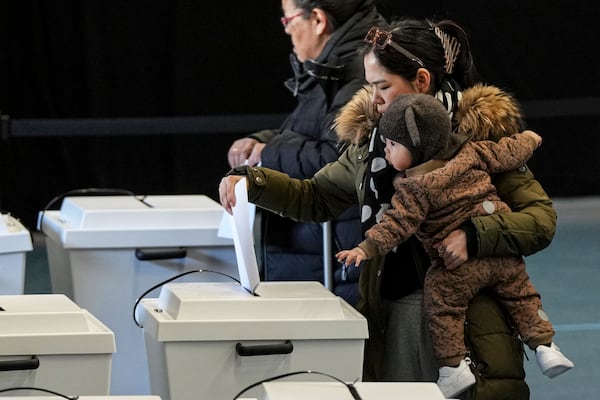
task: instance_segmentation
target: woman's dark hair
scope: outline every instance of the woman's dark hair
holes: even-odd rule
[[[361,5],[365,3],[372,2],[372,0],[293,0],[297,8],[304,10],[306,15],[315,8],[323,9],[331,23],[331,32],[336,30],[347,21],[350,17],[354,15]]]
[[[472,86],[478,82],[478,78],[466,32],[455,22],[450,20],[442,20],[438,22],[408,18],[403,18],[393,22],[387,27],[379,27],[392,33],[392,41],[415,55],[423,62],[424,66],[432,75],[431,93],[437,92],[444,78],[448,77],[454,79],[464,88]],[[363,51],[363,56],[372,51],[381,65],[391,73],[401,76],[405,79],[411,81],[415,79],[417,71],[421,66],[390,46],[382,48],[370,44]],[[460,46],[460,50],[450,73],[446,73],[446,63],[445,52],[441,39],[435,32],[436,27],[444,34],[456,39]]]

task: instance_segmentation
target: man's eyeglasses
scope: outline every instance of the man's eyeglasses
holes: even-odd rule
[[[399,45],[392,40],[392,33],[382,30],[376,27],[371,27],[364,39],[364,42],[369,43],[374,46],[380,49],[385,49],[388,45],[390,46],[408,58],[422,67],[425,68],[425,66],[421,59],[420,59],[412,53]]]
[[[298,13],[289,17],[281,17],[280,19],[282,24],[285,29],[289,23],[294,19],[302,15],[304,15],[304,11],[302,11]]]

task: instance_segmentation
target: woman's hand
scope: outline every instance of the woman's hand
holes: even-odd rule
[[[444,240],[433,245],[434,249],[437,249],[439,255],[443,260],[445,266],[449,271],[456,268],[468,260],[467,240],[465,231],[461,229],[453,230]]]
[[[249,138],[242,138],[234,141],[227,154],[229,164],[231,168],[243,165],[257,165],[260,161],[260,156],[265,144],[259,142],[255,139]]]
[[[236,205],[235,189],[235,185],[245,176],[233,175],[223,177],[219,185],[219,196],[221,204],[228,213],[232,215],[232,208]]]
[[[367,255],[360,247],[356,247],[351,250],[343,250],[337,253],[336,255],[338,262],[349,266],[354,264],[357,268],[361,263],[361,262],[368,259]]]

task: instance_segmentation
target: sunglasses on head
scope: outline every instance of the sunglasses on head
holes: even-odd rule
[[[388,45],[422,67],[424,68],[425,66],[421,59],[420,59],[412,53],[399,45],[392,40],[392,33],[383,30],[376,27],[372,27],[367,33],[364,39],[364,42],[368,43],[380,49],[385,49]]]

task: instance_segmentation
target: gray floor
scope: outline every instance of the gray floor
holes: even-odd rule
[[[530,386],[533,400],[570,399],[600,399],[600,320],[600,197],[576,199],[556,199],[555,204],[559,218],[558,228],[555,238],[549,247],[543,251],[527,258],[527,268],[534,284],[541,293],[544,307],[554,325],[556,332],[555,341],[561,349],[575,364],[575,369],[563,376],[551,380],[542,375],[537,367],[533,354],[528,352],[530,361],[526,362],[527,380]]]
[[[556,329],[555,341],[566,355],[574,361],[576,368],[565,375],[552,380],[543,376],[538,369],[532,352],[527,352],[530,361],[526,361],[527,380],[532,391],[531,400],[571,399],[588,400],[600,398],[600,374],[598,370],[600,363],[600,296],[598,292],[600,285],[600,197],[582,198],[554,199],[559,218],[558,230],[554,240],[546,250],[527,258],[528,270],[535,285],[542,295],[544,306]],[[34,251],[27,253],[26,284],[25,293],[47,293],[51,290],[43,236],[34,233]]]

